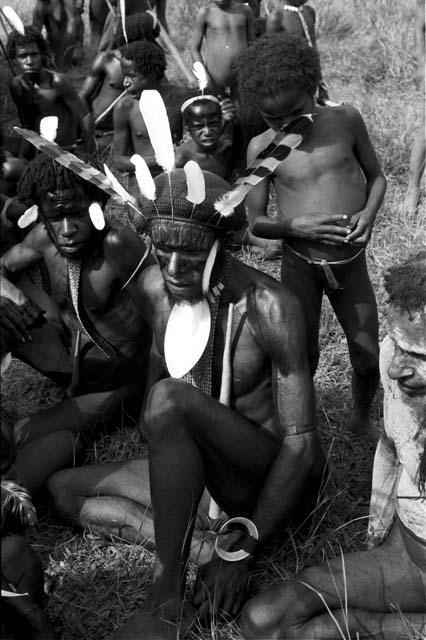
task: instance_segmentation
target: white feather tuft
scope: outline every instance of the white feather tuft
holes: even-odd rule
[[[126,17],[126,4],[125,0],[120,0],[120,11],[121,17],[122,29],[124,37],[127,45],[128,43],[128,39],[125,25]]]
[[[241,185],[236,188],[232,190],[227,192],[217,200],[214,204],[215,210],[219,212],[223,217],[227,217],[233,214],[235,209],[244,199],[246,195],[250,189],[250,185]]]
[[[23,213],[18,220],[18,227],[22,229],[27,227],[37,220],[39,211],[37,205],[34,204]]]
[[[124,203],[128,202],[134,204],[136,203],[135,198],[128,193],[111,171],[105,163],[103,167],[108,180],[111,187],[121,199],[123,204]]]
[[[131,155],[130,161],[135,167],[135,174],[140,192],[144,197],[150,200],[154,200],[156,195],[156,186],[146,162],[143,157],[137,154]]]
[[[105,220],[102,208],[98,202],[92,202],[89,207],[89,215],[92,223],[95,228],[99,231],[105,228]]]
[[[7,352],[7,353],[1,356],[1,358],[0,375],[3,376],[6,372],[10,365],[12,361],[12,357],[10,352]]]
[[[35,525],[37,521],[36,511],[31,501],[29,492],[24,488],[11,481],[5,480],[1,480],[1,519],[4,523],[8,515],[12,515],[22,526],[26,527]]]
[[[46,116],[41,119],[39,128],[40,130],[40,135],[51,142],[54,142],[57,134],[58,122],[58,116]]]
[[[205,180],[203,172],[197,162],[190,160],[184,166],[187,184],[187,194],[186,199],[194,204],[194,205],[199,204],[204,201],[206,192],[205,187]]]
[[[159,92],[155,90],[144,90],[141,95],[139,103],[139,108],[147,128],[151,144],[154,150],[155,156],[158,163],[165,171],[170,172],[174,167],[175,161],[173,143],[166,108],[163,100]]]
[[[13,28],[15,30],[21,34],[21,35],[25,35],[25,30],[24,25],[21,19],[15,11],[9,6],[4,6],[2,11],[7,20]]]
[[[207,86],[209,82],[209,78],[206,70],[203,64],[199,61],[195,61],[193,64],[192,71],[197,80],[200,92],[201,91],[202,93]]]
[[[210,281],[212,272],[216,258],[220,243],[219,239],[217,238],[211,248],[205,264],[202,280],[202,290],[204,297],[207,297],[210,289]]]

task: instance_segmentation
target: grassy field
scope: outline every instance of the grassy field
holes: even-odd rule
[[[318,39],[324,77],[332,99],[352,103],[362,111],[388,180],[388,189],[367,254],[370,272],[378,299],[382,336],[384,331],[385,297],[381,282],[384,269],[424,244],[425,216],[423,192],[417,213],[408,217],[403,210],[409,155],[422,107],[422,96],[416,80],[415,39],[415,1],[379,0],[368,3],[357,0],[312,2],[318,13]],[[350,412],[350,368],[344,336],[326,300],[323,310],[321,332],[321,358],[316,380],[318,421],[324,448],[328,452],[331,475],[324,489],[321,503],[309,532],[292,536],[288,539],[277,538],[268,555],[259,561],[254,582],[255,590],[291,571],[333,555],[362,548],[365,535],[374,445],[351,436],[347,429]],[[132,615],[146,596],[154,556],[143,548],[100,538],[93,533],[76,531],[63,526],[47,513],[41,517],[39,531],[30,538],[45,562],[49,588],[48,615],[65,640],[99,640],[107,636]],[[17,414],[43,406],[57,399],[57,389],[20,365],[15,367],[3,386],[3,400]],[[142,449],[136,430],[119,430],[117,435],[106,437],[88,453],[90,461],[103,461],[135,456]],[[171,0],[168,17],[172,37],[189,62],[185,46],[188,41],[196,9],[203,4],[200,0]],[[236,624],[216,619],[209,629],[195,632],[193,638],[238,639],[240,635]],[[280,264],[265,262],[245,253],[242,258],[277,277]],[[5,89],[0,92],[0,108],[8,126],[13,121],[13,111]],[[25,20],[29,18],[31,3],[27,0],[10,0],[11,4]],[[379,393],[372,417],[379,424],[381,416],[381,397]],[[13,392],[18,377],[22,402],[18,412]],[[170,60],[170,76],[177,78],[178,74]],[[76,83],[81,81],[83,72],[74,72]]]

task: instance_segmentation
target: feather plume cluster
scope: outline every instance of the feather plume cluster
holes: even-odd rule
[[[14,482],[6,480],[1,480],[1,515],[2,527],[9,515],[13,517],[24,527],[33,526],[37,523],[36,511],[31,501],[30,495],[28,491]]]
[[[199,90],[203,93],[208,85],[209,79],[207,72],[203,64],[199,61],[195,61],[193,64],[192,71],[198,82]]]
[[[194,206],[203,202],[206,196],[205,181],[204,175],[200,167],[197,162],[190,160],[184,166],[187,184],[187,194],[186,199],[190,202],[194,204]]]
[[[1,11],[6,18],[9,23],[12,27],[15,30],[22,35],[25,35],[25,29],[23,23],[21,19],[12,7],[8,6],[4,6]]]
[[[122,203],[128,202],[134,204],[136,199],[129,193],[127,191],[121,184],[106,164],[103,165],[106,177],[111,188],[112,188],[116,195],[118,195]]]
[[[165,171],[169,172],[174,168],[175,160],[173,144],[170,126],[165,105],[160,93],[156,90],[143,90],[139,102],[140,111],[146,125],[152,147],[153,147],[156,159],[158,163]]]
[[[150,171],[146,162],[139,154],[135,154],[130,157],[130,161],[135,167],[135,175],[141,195],[150,200],[154,200],[156,195],[156,187]]]

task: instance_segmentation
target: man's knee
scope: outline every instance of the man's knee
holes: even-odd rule
[[[171,378],[167,378],[155,384],[150,391],[146,407],[144,414],[143,427],[144,434],[150,444],[161,441],[169,434],[170,430],[175,432],[179,422],[185,414],[189,403],[187,396],[188,389],[184,382]]]

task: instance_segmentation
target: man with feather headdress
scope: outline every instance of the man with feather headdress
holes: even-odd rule
[[[222,510],[249,523],[251,536],[233,530],[228,538],[232,559],[237,548],[237,562],[224,562],[217,556],[200,570],[193,603],[203,617],[215,608],[236,615],[247,594],[248,577],[260,545],[274,531],[308,510],[322,476],[324,462],[315,426],[313,389],[308,367],[300,308],[294,296],[270,277],[233,259],[226,248],[226,236],[243,224],[245,217],[242,205],[228,217],[216,212],[215,203],[227,190],[227,183],[216,175],[186,166],[157,176],[151,197],[142,201],[158,264],[147,267],[140,275],[141,309],[154,332],[151,366],[151,387],[141,422],[149,449],[149,458],[61,471],[51,477],[48,485],[60,513],[84,526],[98,526],[133,541],[152,538],[154,521],[156,562],[151,592],[140,613],[117,633],[116,639],[175,639],[183,602],[185,569],[198,507],[206,486]],[[195,184],[185,177],[195,170]]]

